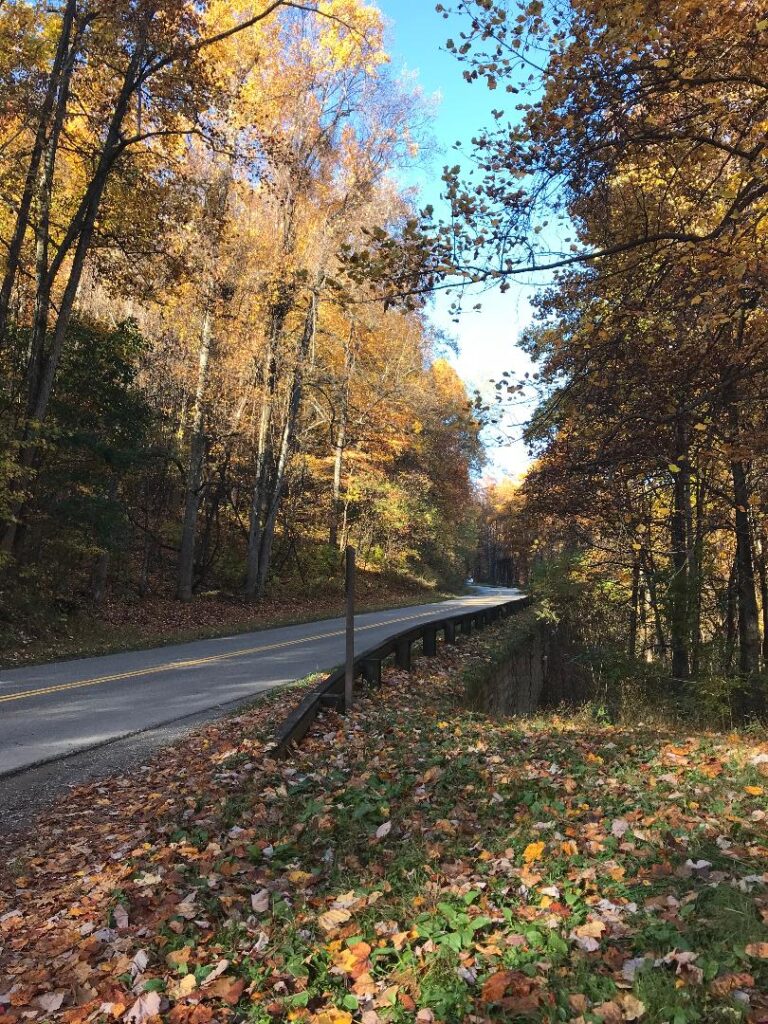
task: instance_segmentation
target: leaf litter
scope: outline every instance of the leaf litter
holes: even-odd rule
[[[414,674],[388,671],[381,689],[362,695],[348,720],[326,711],[290,761],[274,760],[269,741],[274,724],[297,700],[286,690],[169,748],[141,770],[78,789],[45,816],[22,849],[6,842],[0,892],[0,1024],[36,1021],[201,1024],[211,1021],[305,1021],[311,1024],[522,1021],[675,1024],[704,1021],[768,1022],[768,842],[763,784],[768,776],[768,744],[756,736],[700,733],[684,736],[594,724],[585,713],[554,713],[529,720],[494,721],[464,707],[462,674],[483,658],[501,626],[417,664]]]

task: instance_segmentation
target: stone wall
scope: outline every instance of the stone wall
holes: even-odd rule
[[[492,649],[487,663],[481,670],[475,669],[468,674],[466,681],[469,702],[478,709],[494,717],[535,714],[540,707],[550,707],[565,703],[578,705],[589,698],[588,680],[584,677],[576,651],[558,629],[540,621],[532,610],[511,620],[508,634]]]

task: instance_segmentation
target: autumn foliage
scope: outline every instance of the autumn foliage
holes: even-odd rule
[[[710,8],[683,0],[666,3],[589,2],[516,4],[466,0],[449,12],[462,34],[450,42],[469,82],[484,84],[500,97],[493,124],[474,138],[472,175],[457,166],[445,175],[460,228],[453,229],[466,277],[497,281],[506,288],[522,273],[540,282],[536,321],[522,342],[538,368],[534,379],[499,383],[501,399],[524,388],[537,406],[527,434],[536,462],[525,484],[518,523],[536,526],[539,562],[559,563],[569,582],[585,586],[584,619],[607,610],[601,644],[624,653],[624,673],[653,664],[675,681],[667,691],[699,698],[718,686],[728,714],[747,718],[765,712],[764,664],[768,619],[768,576],[766,568],[766,426],[763,412],[768,370],[768,338],[765,308],[767,187],[765,138],[768,53],[768,22],[759,3],[729,0]],[[590,631],[598,663],[601,633]],[[706,678],[713,686],[690,686],[688,680]],[[513,544],[530,541],[519,528]]]
[[[415,212],[396,175],[418,154],[424,114],[421,97],[390,71],[380,12],[361,0],[335,0],[319,5],[167,1],[136,4],[78,0],[49,4],[15,0],[0,7],[0,224],[0,505],[6,616],[14,617],[25,592],[75,606],[116,593],[174,592],[184,601],[201,590],[220,589],[261,599],[275,568],[290,571],[305,586],[336,571],[339,547],[355,542],[364,567],[416,572],[434,581],[460,575],[471,540],[470,473],[480,457],[477,435],[461,382],[441,356],[420,302],[401,297],[430,278],[429,257],[409,264],[396,286],[378,264],[366,278],[349,273],[351,254],[413,231]]]

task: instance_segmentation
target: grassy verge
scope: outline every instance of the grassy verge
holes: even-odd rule
[[[382,689],[361,698],[348,720],[326,712],[292,762],[272,762],[265,741],[296,695],[284,693],[186,740],[139,773],[78,791],[42,822],[26,850],[6,850],[0,925],[1,1024],[30,1019],[144,1022],[307,1021],[316,1024],[509,1021],[680,1024],[768,1020],[768,851],[765,798],[768,745],[745,736],[601,726],[585,715],[495,722],[466,709],[463,681],[505,637],[501,626],[418,664],[415,674],[388,672]]]
[[[110,600],[99,610],[84,610],[58,618],[50,615],[25,628],[9,626],[0,631],[0,669],[172,644],[260,630],[344,615],[343,593],[335,585],[309,595],[277,596],[255,605],[238,598],[216,594],[199,596],[187,604],[176,601],[173,597],[157,595],[138,601]],[[452,595],[408,579],[361,574],[357,609],[362,613],[448,600]]]

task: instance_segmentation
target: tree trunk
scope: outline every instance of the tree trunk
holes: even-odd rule
[[[45,347],[51,304],[51,294],[54,282],[50,275],[49,257],[50,243],[50,225],[56,162],[59,142],[69,99],[75,52],[73,51],[63,70],[50,135],[47,141],[36,193],[37,213],[35,259],[35,300],[29,363],[27,371],[27,417],[33,417],[35,407],[35,397],[40,386],[44,363]]]
[[[749,513],[751,493],[747,464],[742,457],[732,457],[731,471],[735,512],[736,566],[736,583],[738,598],[739,668],[741,676],[749,677],[759,672],[761,647],[751,528]],[[723,393],[730,432],[730,443],[737,451],[741,446],[742,426],[738,394],[732,377],[726,379]],[[738,350],[741,346],[747,314],[743,314],[734,348]],[[743,711],[749,713],[750,700],[745,698]]]
[[[195,559],[195,546],[200,495],[207,440],[205,426],[205,396],[208,378],[208,369],[211,353],[213,326],[213,316],[209,305],[204,314],[199,354],[198,377],[193,408],[193,415],[185,487],[184,515],[179,560],[177,587],[177,599],[185,601],[191,600],[193,592]]]
[[[261,541],[256,588],[256,596],[260,599],[263,595],[270,566],[277,518],[282,501],[289,459],[295,447],[296,430],[303,397],[304,370],[308,354],[315,338],[317,319],[317,294],[313,292],[311,297],[295,362],[291,389],[281,441],[279,456],[268,504]]]
[[[630,661],[635,661],[637,656],[637,642],[639,615],[640,593],[640,565],[638,561],[635,561],[632,572],[632,580],[630,600],[628,648],[628,653]]]
[[[332,491],[332,501],[329,531],[329,545],[335,548],[339,547],[339,527],[343,512],[343,503],[341,499],[341,489],[343,466],[347,435],[351,381],[355,363],[353,343],[353,331],[351,331],[345,349],[344,383],[339,396],[338,422],[334,447],[334,469]]]
[[[103,551],[97,557],[92,574],[91,591],[94,604],[98,606],[102,603],[105,594],[111,558],[111,553],[109,547],[105,547]],[[109,485],[107,498],[110,504],[115,504],[118,494],[118,480],[113,475]]]
[[[264,388],[257,438],[254,483],[251,504],[246,565],[245,596],[251,601],[258,596],[262,547],[271,456],[270,438],[278,383],[278,358],[286,321],[292,305],[290,297],[284,294],[272,310],[267,349],[263,364]]]
[[[726,644],[724,658],[726,672],[730,674],[733,670],[733,661],[737,638],[737,577],[738,571],[737,562],[734,557],[726,590],[725,613],[725,634]]]
[[[703,590],[704,521],[704,484],[699,474],[697,479],[695,493],[695,517],[692,536],[690,585],[691,601],[691,624],[692,658],[691,669],[694,679],[699,675],[702,640],[701,629]]]
[[[70,46],[76,16],[77,0],[68,0],[62,16],[62,22],[56,52],[40,112],[38,126],[26,173],[24,187],[17,212],[13,231],[8,249],[3,280],[0,286],[0,348],[7,333],[10,304],[24,241],[29,225],[30,215],[44,155],[49,147],[49,135],[50,121],[55,106],[60,106],[62,78],[68,65],[70,75],[75,52]]]
[[[766,560],[767,541],[765,532],[761,527],[759,535],[757,566],[760,585],[760,591],[762,618],[762,657],[764,663],[768,663],[768,564]]]
[[[750,492],[745,464],[740,460],[734,460],[731,465],[734,490],[737,576],[739,644],[739,667],[742,675],[749,676],[759,672],[761,643],[755,581],[751,531],[749,519],[749,504]]]
[[[690,514],[690,464],[688,458],[687,432],[681,420],[677,429],[677,459],[680,469],[673,474],[673,508],[670,525],[673,573],[670,585],[670,620],[671,664],[672,678],[677,681],[687,680],[690,676],[689,635],[690,626],[689,611],[689,557],[688,526]]]
[[[43,283],[38,305],[47,296],[49,302],[59,272],[73,247],[74,251],[50,344],[44,336],[35,341],[35,358],[30,361],[27,376],[27,414],[21,432],[18,457],[19,473],[17,489],[34,476],[38,459],[37,442],[40,427],[46,416],[54,382],[86,260],[89,251],[105,188],[112,168],[123,147],[121,140],[122,127],[135,89],[145,45],[138,46],[126,71],[96,169],[54,258]],[[15,550],[18,526],[24,502],[18,498],[12,505],[10,518],[5,525],[1,549],[7,553]]]

